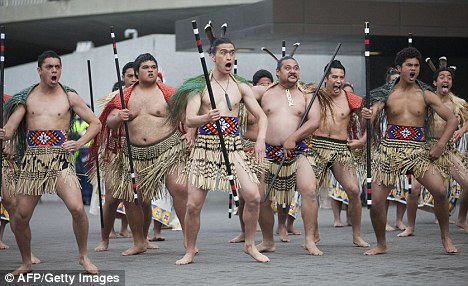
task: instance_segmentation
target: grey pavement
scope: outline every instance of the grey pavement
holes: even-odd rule
[[[319,225],[321,240],[318,246],[325,254],[321,257],[309,256],[302,247],[304,236],[291,236],[292,242],[282,244],[276,236],[277,252],[268,254],[271,263],[261,264],[255,262],[243,252],[243,245],[227,243],[239,232],[238,216],[234,216],[230,221],[227,217],[227,194],[211,193],[202,212],[201,227],[197,243],[200,253],[196,256],[194,265],[176,266],[175,261],[183,256],[182,235],[180,231],[163,230],[166,241],[158,243],[160,250],[150,250],[143,254],[130,257],[123,257],[119,254],[131,245],[131,239],[123,238],[111,240],[108,252],[97,253],[93,251],[100,238],[99,216],[88,215],[90,222],[90,230],[88,244],[89,254],[93,262],[102,270],[125,270],[125,285],[273,285],[293,284],[298,285],[399,285],[468,285],[468,235],[452,224],[450,228],[451,234],[459,253],[454,255],[445,254],[441,243],[438,225],[434,223],[433,213],[418,211],[416,236],[408,238],[396,238],[397,232],[387,233],[389,249],[388,254],[371,257],[362,256],[364,249],[352,246],[351,227],[334,228],[331,209],[319,209]],[[78,264],[77,249],[71,226],[71,217],[62,203],[48,201],[38,205],[31,223],[33,242],[33,251],[43,262],[33,267],[34,270],[61,271],[82,270]],[[20,262],[20,256],[12,234],[8,227],[3,240],[10,245],[10,249],[0,251],[0,272],[4,273],[17,267]],[[375,246],[375,240],[367,209],[363,209],[362,226],[363,237]],[[391,206],[389,216],[392,222],[395,216],[395,209]],[[298,218],[297,227],[302,228],[302,220]],[[1,276],[0,285],[8,285]],[[257,232],[257,241],[261,240],[261,234]]]

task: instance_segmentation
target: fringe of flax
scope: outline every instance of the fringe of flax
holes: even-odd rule
[[[167,174],[172,174],[178,166],[183,166],[186,164],[188,155],[186,145],[184,141],[180,141],[180,133],[176,132],[166,139],[154,145],[145,147],[140,147],[132,146],[132,152],[137,188],[141,192],[142,200],[148,202],[154,199],[160,199],[165,193],[165,189],[160,187],[165,183]],[[110,165],[109,172],[110,179],[114,184],[114,198],[123,199],[129,202],[133,202],[133,190],[131,186],[130,170],[126,144],[125,142],[122,151],[113,161]]]
[[[195,146],[192,151],[187,164],[184,170],[177,180],[178,184],[185,184],[190,179],[190,183],[199,189],[212,191],[217,190],[227,192],[231,189],[222,152],[220,148],[220,144],[218,135],[203,135],[199,134],[196,139]],[[242,143],[239,136],[230,134],[224,136],[225,145],[227,150],[231,169],[237,188],[241,187],[236,175],[236,169],[233,161],[236,160],[249,176],[250,180],[259,185],[259,181],[256,174],[263,171],[262,166],[257,164],[254,156],[248,153],[244,152]]]
[[[444,184],[449,187],[447,189],[448,194],[452,192],[451,183],[452,176],[451,175],[451,168],[453,167],[458,174],[462,177],[464,177],[468,175],[466,172],[468,164],[467,158],[461,154],[458,150],[451,145],[447,144],[444,149],[442,155],[434,162],[442,172],[442,175],[444,179]],[[427,202],[432,201],[432,196],[424,186],[421,186],[421,194],[423,194],[424,204],[427,204]],[[463,164],[464,168],[460,168],[452,163],[456,161],[459,161]],[[431,147],[437,143],[437,140],[431,140],[429,144]],[[454,195],[456,198],[456,194],[451,194]]]
[[[312,147],[308,153],[307,158],[313,169],[317,180],[317,188],[323,185],[328,187],[331,183],[331,175],[330,169],[333,165],[338,164],[351,169],[356,169],[356,159],[351,151],[347,147],[345,144],[331,141],[312,138]]]
[[[289,205],[293,201],[296,188],[296,173],[297,167],[296,158],[284,163],[271,189],[269,199],[273,202],[280,204],[285,204]],[[270,183],[277,171],[279,167],[278,163],[269,161],[267,172],[266,172],[265,176],[265,192],[269,190]]]
[[[64,164],[68,163],[65,175],[66,181],[70,186],[74,185],[80,189],[80,185],[72,164],[72,154],[66,151],[61,147],[44,147],[39,147],[27,148],[21,164],[21,169],[18,180],[16,184],[15,193],[20,194],[37,196],[47,193],[51,194],[56,193],[56,185],[58,177],[61,173]]]
[[[375,173],[373,175],[374,181],[385,186],[391,186],[397,182],[399,175],[406,174],[409,170],[415,177],[419,177],[433,166],[444,176],[444,174],[438,164],[431,162],[429,156],[429,146],[424,142],[418,142],[403,140],[384,139],[375,155],[372,169]]]
[[[3,158],[3,170],[2,168],[4,179],[4,183],[9,196],[13,196],[15,191],[16,184],[18,180],[19,176],[19,169],[17,165],[13,160],[9,160],[5,158]]]
[[[108,155],[106,159],[104,157],[104,152],[100,150],[98,162],[99,160],[99,173],[101,180],[109,173],[111,169],[110,169],[116,157],[116,154],[112,153],[112,156]],[[90,167],[87,173],[89,182],[93,185],[97,185],[97,177],[96,162],[88,162],[88,163]]]

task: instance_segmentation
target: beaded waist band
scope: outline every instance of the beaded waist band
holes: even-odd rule
[[[26,142],[28,147],[46,146],[60,146],[67,141],[67,135],[65,130],[28,130]]]
[[[265,156],[268,160],[280,163],[281,162],[284,155],[284,150],[282,146],[277,146],[271,145],[266,143],[265,153],[266,155]],[[304,139],[296,144],[296,149],[292,152],[291,156],[286,158],[286,161],[293,159],[303,153],[307,150],[307,144]]]
[[[219,121],[223,135],[230,134],[235,135],[239,135],[238,117],[220,117]],[[198,128],[198,134],[205,135],[217,135],[218,133],[215,122],[208,122],[208,123]]]
[[[414,141],[421,142],[425,141],[425,138],[424,129],[421,127],[405,126],[389,124],[388,123],[385,138],[391,139],[404,140]]]

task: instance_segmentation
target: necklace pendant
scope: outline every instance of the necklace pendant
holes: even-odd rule
[[[229,110],[232,111],[232,105],[231,105],[229,97],[227,93],[225,93],[225,97],[227,105]]]
[[[288,101],[288,105],[289,107],[294,106],[294,105],[293,101],[292,96],[289,91],[289,89],[286,89],[286,96]]]

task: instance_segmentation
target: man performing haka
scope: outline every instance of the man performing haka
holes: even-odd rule
[[[439,223],[443,247],[447,253],[453,253],[457,251],[450,237],[449,230],[449,222],[448,203],[443,178],[447,176],[434,160],[440,157],[446,145],[457,126],[457,120],[453,114],[441,101],[438,97],[417,80],[420,70],[421,53],[413,47],[403,49],[396,55],[395,64],[400,72],[400,77],[394,81],[375,90],[371,94],[373,104],[372,109],[363,108],[362,114],[365,119],[376,119],[380,112],[384,112],[378,119],[383,119],[386,115],[388,123],[384,138],[380,141],[382,132],[378,130],[374,133],[377,138],[377,149],[374,160],[372,190],[372,205],[370,213],[372,223],[377,240],[377,246],[365,252],[364,255],[373,255],[386,253],[387,249],[385,228],[386,222],[385,202],[391,187],[396,181],[399,175],[409,172],[433,195],[435,203],[434,210]],[[430,148],[425,141],[431,136],[429,127],[433,120],[433,110],[446,122],[446,127],[438,142]]]
[[[215,190],[217,185],[219,190],[227,190],[231,189],[223,156],[220,147],[220,141],[215,122],[219,120],[224,138],[226,150],[228,154],[233,177],[245,202],[243,217],[245,228],[245,241],[244,252],[259,262],[269,262],[268,258],[260,253],[255,246],[255,234],[259,210],[260,194],[258,186],[259,182],[256,173],[261,171],[261,165],[264,156],[265,136],[267,125],[266,117],[257,102],[252,91],[245,81],[231,74],[235,59],[235,47],[231,40],[222,36],[216,39],[209,30],[210,47],[209,53],[215,66],[210,75],[213,93],[217,108],[211,109],[210,99],[206,87],[204,75],[186,81],[178,90],[177,104],[173,107],[174,113],[172,118],[179,118],[184,110],[188,127],[199,127],[194,149],[192,150],[187,168],[180,180],[188,182],[188,198],[185,222],[186,229],[185,238],[187,246],[185,256],[181,259],[176,261],[176,265],[185,265],[193,262],[196,251],[195,245],[200,226],[200,213],[208,192]],[[245,152],[239,134],[238,118],[239,114],[239,106],[241,99],[252,115],[258,120],[258,133],[255,145],[255,157]]]
[[[349,138],[348,129],[353,113],[360,113],[360,109],[362,105],[362,98],[352,93],[345,91],[342,87],[345,82],[345,67],[337,60],[333,60],[328,73],[326,76],[324,93],[328,94],[332,98],[333,109],[326,113],[321,125],[312,135],[311,142],[311,148],[307,157],[310,161],[315,173],[318,182],[317,187],[318,189],[327,176],[327,171],[330,170],[336,179],[343,187],[349,199],[348,211],[353,232],[353,243],[360,247],[367,247],[370,245],[361,238],[361,205],[359,184],[357,178],[356,164],[357,160],[355,157],[359,156],[355,151],[361,149],[365,145],[366,136],[358,140]]]
[[[105,125],[91,147],[90,154],[94,159],[103,144],[105,152],[113,152],[117,154],[115,158],[107,169],[109,178],[113,184],[113,194],[114,198],[123,200],[133,237],[134,246],[121,253],[125,256],[138,254],[144,252],[149,248],[159,248],[146,240],[151,222],[151,199],[161,197],[161,185],[165,183],[174,201],[174,207],[179,217],[184,218],[187,197],[186,186],[175,182],[188,156],[186,142],[190,145],[191,137],[177,130],[177,125],[168,124],[168,101],[176,89],[157,82],[158,66],[156,59],[150,54],[146,53],[138,56],[134,62],[134,68],[138,81],[124,90],[125,109],[123,109],[118,95],[108,103],[100,115],[100,120]],[[128,121],[128,127],[132,156],[137,175],[136,180],[139,205],[133,203],[134,196],[131,185],[129,160],[126,141],[110,140],[111,130],[115,130],[119,138],[124,135],[123,121]]]
[[[0,131],[0,139],[9,140],[15,135],[16,145],[15,152],[18,159],[20,172],[15,190],[17,207],[14,219],[15,227],[14,233],[22,258],[22,265],[13,273],[17,275],[32,271],[31,248],[31,231],[29,225],[33,212],[42,195],[46,193],[57,193],[73,216],[73,227],[79,250],[79,262],[88,273],[94,274],[98,272],[97,268],[90,260],[87,254],[88,220],[83,205],[80,188],[76,174],[72,165],[72,152],[77,150],[89,141],[99,132],[101,125],[98,119],[74,90],[59,83],[62,69],[62,63],[60,58],[54,51],[47,51],[39,56],[37,70],[40,78],[40,82],[16,94],[6,105],[7,124]],[[73,124],[74,112],[90,125],[85,133],[78,141],[66,140]]]
[[[447,172],[461,187],[459,215],[456,224],[468,233],[468,225],[466,219],[468,204],[468,160],[455,148],[454,143],[460,140],[467,131],[468,125],[468,113],[465,106],[466,102],[462,99],[454,95],[451,90],[455,71],[445,65],[434,72],[433,79],[433,83],[436,87],[436,94],[443,104],[453,112],[456,116],[458,123],[459,130],[455,131],[453,137],[453,141],[446,145],[442,154],[435,163],[445,167]],[[408,223],[407,229],[397,236],[402,237],[414,236],[415,228],[416,215],[421,188],[419,183],[416,180],[413,184],[412,193],[408,195],[407,211]],[[432,126],[433,134],[430,144],[433,145],[437,143],[438,139],[443,135],[446,128],[446,123],[443,119],[436,115]],[[432,202],[432,196],[429,195],[428,201]]]
[[[285,56],[277,61],[276,75],[278,80],[275,84],[269,87],[253,87],[268,119],[268,128],[266,138],[266,154],[269,166],[265,175],[265,196],[273,178],[277,171],[284,156],[286,156],[283,166],[273,184],[268,198],[262,200],[259,223],[262,229],[263,241],[256,247],[262,252],[272,252],[276,250],[273,235],[274,217],[270,202],[275,202],[279,205],[289,205],[292,201],[297,187],[302,199],[301,215],[304,223],[305,242],[304,246],[311,255],[323,255],[322,251],[317,248],[315,243],[320,239],[317,230],[318,203],[316,196],[315,176],[313,170],[304,154],[307,150],[307,145],[304,139],[319,127],[321,116],[321,109],[326,110],[331,108],[329,100],[319,95],[318,100],[314,101],[305,123],[301,128],[297,129],[306,109],[306,105],[311,99],[311,91],[307,91],[299,84],[300,70],[298,63],[292,56]]]

